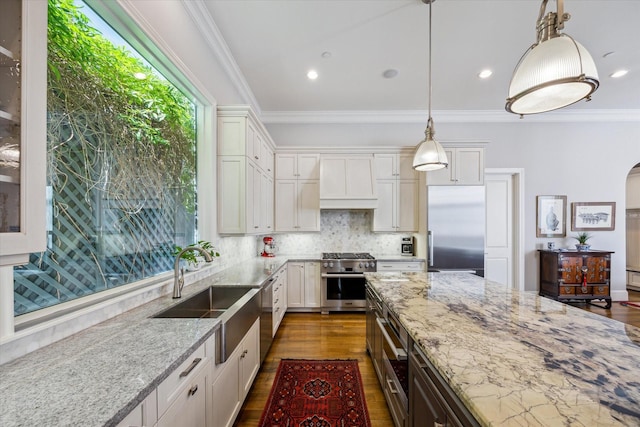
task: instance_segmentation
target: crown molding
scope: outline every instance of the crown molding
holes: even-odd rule
[[[211,49],[215,57],[220,63],[234,86],[238,91],[242,99],[243,103],[251,105],[252,109],[259,115],[261,115],[261,110],[258,102],[253,92],[233,56],[227,44],[205,5],[204,0],[192,0],[183,2],[184,7],[194,23],[196,28],[202,35]]]
[[[433,111],[432,115],[436,123],[499,123],[576,122],[640,122],[640,110],[571,110],[551,112],[543,114],[529,115],[521,119],[520,116],[509,113],[503,110],[488,110],[484,111],[476,110],[458,111],[445,110],[441,111]],[[425,124],[428,114],[427,110],[391,110],[387,111],[264,111],[259,115],[264,124]]]

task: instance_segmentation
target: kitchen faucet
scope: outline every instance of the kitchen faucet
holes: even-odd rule
[[[181,250],[177,255],[174,264],[174,280],[173,297],[174,299],[181,298],[181,292],[184,285],[184,268],[179,268],[179,263],[182,256],[185,252],[190,251],[196,250],[200,252],[208,263],[213,261],[211,254],[199,246],[193,245],[194,246],[189,246]]]

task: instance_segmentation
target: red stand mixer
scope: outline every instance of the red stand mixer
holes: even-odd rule
[[[267,257],[275,257],[275,242],[272,236],[265,236],[263,239],[264,247],[263,251],[260,256]]]

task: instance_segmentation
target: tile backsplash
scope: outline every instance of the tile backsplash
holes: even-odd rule
[[[400,254],[401,237],[411,236],[411,233],[372,233],[373,212],[369,210],[321,210],[321,233],[300,233],[278,234],[274,235],[278,254],[317,254],[321,252],[370,252],[378,254]],[[258,249],[262,248],[262,236],[257,239]]]

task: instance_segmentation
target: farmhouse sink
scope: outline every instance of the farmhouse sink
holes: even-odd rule
[[[239,287],[235,286],[225,287],[214,287],[212,286],[189,298],[153,316],[155,318],[218,318],[237,302],[246,294],[254,288],[248,287]]]
[[[238,286],[211,286],[189,298],[151,317],[154,318],[218,318],[221,323],[220,327],[216,332],[216,364],[224,363],[240,342],[245,335],[261,314],[261,290],[257,288]]]

